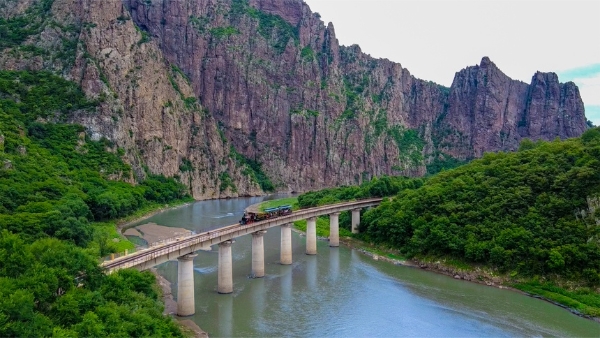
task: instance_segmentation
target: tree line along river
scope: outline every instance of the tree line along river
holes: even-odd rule
[[[329,248],[327,241],[318,241],[318,255],[305,256],[305,241],[301,234],[293,233],[293,265],[279,265],[280,228],[272,228],[264,235],[265,255],[265,278],[251,279],[251,236],[238,237],[232,247],[234,293],[223,295],[217,293],[218,246],[210,252],[200,252],[194,260],[196,313],[190,318],[212,337],[253,336],[278,336],[343,337],[366,336],[375,337],[408,336],[478,337],[487,336],[559,336],[600,337],[600,324],[577,316],[555,305],[509,290],[504,290],[459,280],[414,268],[374,260],[356,250],[345,247]],[[246,207],[264,200],[285,197],[274,195],[259,197],[203,201],[161,213],[138,223],[152,222],[165,226],[180,227],[200,232],[205,229],[234,224],[240,219]],[[177,300],[177,261],[170,261],[157,267],[158,272],[172,283],[173,294]]]

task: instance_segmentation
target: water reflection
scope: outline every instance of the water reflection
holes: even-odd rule
[[[292,265],[280,265],[280,274],[278,277],[280,280],[281,294],[280,292],[281,298],[282,303],[289,303],[291,300],[293,279],[292,278]]]
[[[339,248],[335,247],[332,247],[329,252],[329,278],[334,282],[338,279],[340,266],[339,257]]]
[[[266,294],[267,294],[265,285],[266,281],[266,278],[256,278],[252,281],[251,285],[250,290],[252,297],[252,304],[251,308],[255,316],[262,318],[263,309],[266,309],[265,302]]]
[[[233,319],[233,296],[230,294],[226,294],[224,295],[219,295],[222,297],[219,301],[217,306],[218,312],[218,318],[219,336],[228,337],[232,337],[233,335],[234,320]]]
[[[318,275],[317,262],[317,255],[307,255],[305,263],[306,265],[306,274],[305,272],[306,279],[306,283],[308,287],[309,292],[314,291],[317,287],[317,279]]]

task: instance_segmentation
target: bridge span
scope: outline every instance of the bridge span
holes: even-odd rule
[[[264,253],[263,236],[266,229],[281,226],[281,248],[280,263],[285,265],[292,264],[291,226],[294,221],[307,219],[306,240],[306,254],[311,255],[317,254],[316,217],[324,215],[330,215],[330,235],[329,240],[331,248],[339,246],[339,212],[352,210],[352,233],[358,233],[358,226],[360,222],[360,209],[375,206],[381,202],[381,197],[363,200],[346,202],[299,210],[287,215],[243,225],[236,224],[181,238],[173,242],[162,245],[141,250],[126,256],[104,262],[100,265],[109,273],[126,268],[135,268],[139,270],[145,270],[169,260],[178,260],[178,316],[188,316],[195,313],[194,292],[193,258],[197,256],[195,252],[201,250],[210,250],[211,245],[219,245],[218,272],[218,293],[233,293],[231,245],[235,238],[252,233],[252,276],[257,277],[264,277]]]

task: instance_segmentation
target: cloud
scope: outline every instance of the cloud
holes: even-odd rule
[[[587,119],[593,122],[594,125],[599,126],[600,126],[600,105],[586,105],[585,110]]]
[[[561,82],[568,81],[572,81],[576,79],[592,78],[600,75],[600,63],[592,64],[580,67],[568,69],[567,70],[559,71],[557,73]]]
[[[594,123],[594,125],[600,126],[600,63],[596,63],[569,69],[557,72],[559,76],[559,80],[562,82],[572,81],[579,87],[580,93],[585,106],[586,113],[586,117]]]

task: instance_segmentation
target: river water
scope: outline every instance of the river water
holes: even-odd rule
[[[200,251],[194,261],[196,314],[190,318],[212,337],[271,337],[292,336],[315,337],[512,337],[518,336],[600,337],[600,324],[574,315],[555,305],[511,291],[458,280],[416,268],[395,265],[375,260],[355,250],[344,247],[330,248],[326,241],[318,241],[316,256],[305,256],[305,238],[294,232],[292,236],[293,265],[279,265],[280,228],[270,228],[264,236],[265,252],[265,278],[249,279],[251,268],[251,236],[238,237],[232,247],[234,293],[225,295],[217,294],[218,246],[214,246],[211,252]],[[272,196],[204,201],[158,214],[139,223],[153,222],[165,226],[182,227],[199,232],[219,226],[234,224],[241,218],[245,207],[264,200],[284,197]],[[157,267],[158,272],[171,282],[174,296],[177,300],[177,261],[169,261]]]

